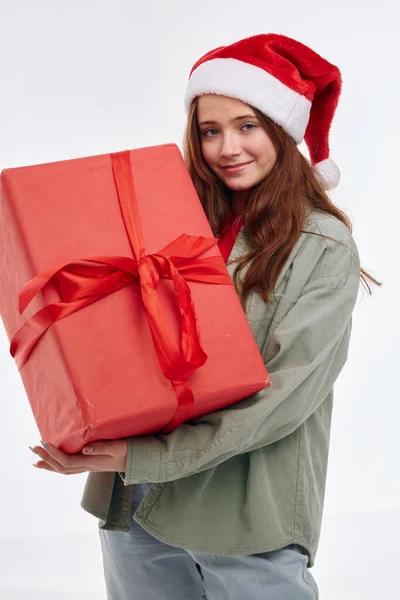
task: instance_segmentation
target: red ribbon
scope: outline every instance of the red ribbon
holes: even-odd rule
[[[10,352],[21,370],[39,339],[53,323],[122,288],[135,282],[139,282],[143,304],[161,370],[165,377],[171,381],[177,395],[178,405],[174,418],[164,427],[163,432],[170,432],[189,418],[194,406],[194,398],[188,380],[195,370],[206,362],[207,357],[201,345],[199,323],[187,281],[193,281],[214,284],[233,285],[221,256],[198,258],[217,243],[217,239],[183,234],[155,254],[146,256],[131,168],[129,150],[110,155],[121,210],[127,233],[135,258],[124,256],[94,256],[58,264],[41,272],[22,289],[19,295],[19,310],[21,314],[31,301],[50,280],[56,279],[63,301],[51,304],[41,309],[20,328],[11,341]],[[178,347],[175,343],[158,295],[157,289],[160,277],[172,280],[180,315],[180,343]]]

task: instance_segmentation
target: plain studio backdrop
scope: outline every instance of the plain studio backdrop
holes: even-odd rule
[[[330,136],[331,156],[342,171],[341,183],[332,195],[334,202],[350,216],[363,267],[385,285],[380,289],[374,286],[372,297],[360,286],[348,359],[336,385],[329,468],[322,535],[313,573],[319,584],[322,600],[382,598],[393,600],[400,594],[396,576],[400,522],[399,450],[395,442],[400,416],[398,382],[400,351],[399,289],[396,248],[400,213],[397,199],[399,134],[398,25],[395,0],[322,3],[312,0],[277,2],[224,0],[182,1],[50,0],[0,1],[0,169],[41,163],[171,142],[181,145],[185,119],[183,100],[187,78],[193,63],[208,50],[257,33],[277,32],[304,42],[342,69],[343,91]],[[96,519],[84,512],[79,505],[86,475],[66,476],[33,469],[36,459],[27,446],[39,444],[39,436],[17,368],[9,353],[9,343],[1,324],[0,437],[2,483],[0,490],[0,597],[6,599],[105,598]]]

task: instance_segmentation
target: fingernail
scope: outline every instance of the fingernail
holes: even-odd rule
[[[48,447],[45,442],[44,443],[41,439],[40,442],[43,448],[48,451]]]
[[[30,449],[33,453],[38,454],[36,450],[33,448],[29,446]]]

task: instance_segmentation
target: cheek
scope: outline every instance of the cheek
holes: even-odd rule
[[[263,131],[262,134],[253,139],[252,150],[254,154],[257,158],[261,164],[266,164],[275,163],[276,159],[276,152],[271,140],[266,135]]]
[[[212,147],[210,144],[202,143],[201,146],[202,153],[203,157],[207,164],[214,162],[215,156],[215,151],[213,151]]]
[[[275,149],[273,144],[266,132],[259,128],[256,134],[250,137],[248,141],[247,149],[255,154],[254,155],[261,159],[269,157],[269,159],[275,155]]]

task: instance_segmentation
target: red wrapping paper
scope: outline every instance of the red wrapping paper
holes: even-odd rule
[[[270,385],[268,375],[230,279],[178,148],[170,144],[118,153],[3,171],[1,178],[1,205],[0,256],[1,282],[0,311],[42,439],[46,439],[68,453],[78,452],[87,442],[172,430],[180,423],[222,408]]]

